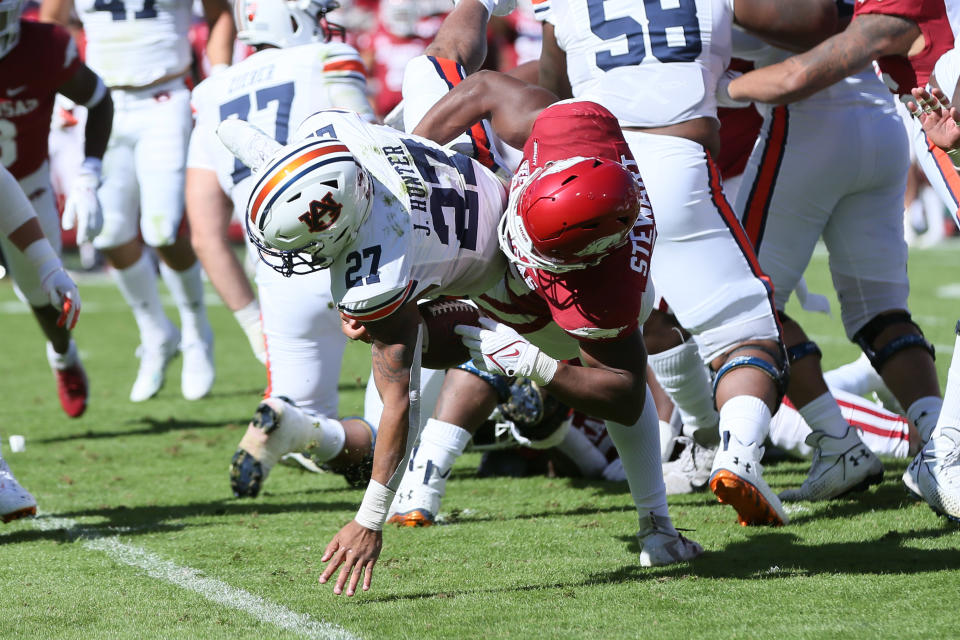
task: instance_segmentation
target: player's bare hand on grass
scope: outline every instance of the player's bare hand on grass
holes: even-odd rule
[[[957,123],[958,117],[957,109],[951,106],[948,98],[940,89],[934,88],[929,92],[922,88],[915,88],[911,91],[914,101],[906,103],[910,112],[920,120],[922,127],[928,138],[932,143],[944,150],[956,149],[960,144],[960,128]]]
[[[329,563],[319,578],[320,584],[325,584],[340,566],[340,570],[333,590],[334,594],[340,595],[347,584],[346,596],[354,596],[362,573],[363,577],[362,589],[366,592],[370,588],[373,570],[382,548],[382,532],[369,529],[352,520],[338,532],[327,546],[320,561]]]

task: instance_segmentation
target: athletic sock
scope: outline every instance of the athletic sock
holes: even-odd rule
[[[915,401],[907,410],[907,417],[914,425],[917,429],[924,444],[928,441],[937,423],[943,403],[943,399],[937,396],[926,396]]]
[[[658,381],[665,391],[670,396],[680,413],[684,428],[684,432],[690,434],[699,428],[716,429],[719,419],[714,403],[712,388],[704,365],[694,341],[688,340],[682,344],[657,354],[649,354],[648,363],[656,375]]]
[[[132,310],[139,330],[141,341],[145,345],[162,343],[170,336],[172,327],[163,310],[158,293],[156,273],[150,257],[145,250],[134,264],[124,269],[113,269],[112,273],[125,300]]]
[[[610,421],[606,423],[608,433],[617,449],[632,496],[642,524],[651,515],[669,519],[665,489],[660,458],[658,417],[652,395],[647,388],[645,408],[637,423],[627,426]]]
[[[947,376],[946,388],[940,413],[936,426],[930,436],[936,441],[942,440],[946,441],[946,438],[937,438],[945,428],[960,428],[960,336],[957,336],[953,354]]]
[[[472,434],[458,426],[450,423],[431,418],[426,423],[420,435],[420,440],[408,472],[415,482],[435,491],[442,497],[445,492],[446,481],[453,465],[472,438]]]
[[[728,431],[743,445],[754,443],[761,447],[769,432],[771,413],[765,402],[758,398],[748,395],[734,396],[726,401],[719,411],[721,432]]]
[[[812,430],[824,433],[835,438],[843,438],[849,430],[850,425],[843,417],[840,408],[832,394],[826,392],[800,408],[798,410]]]
[[[79,361],[78,350],[75,341],[71,339],[66,353],[62,354],[57,353],[50,342],[46,342],[46,350],[49,366],[56,371],[62,371],[80,362]]]
[[[161,275],[168,288],[180,314],[182,338],[184,344],[188,344],[202,340],[207,336],[210,330],[203,297],[204,293],[200,265],[198,260],[190,267],[182,271],[176,271],[162,262],[160,266]]]
[[[340,421],[321,415],[306,414],[312,422],[314,436],[304,447],[309,450],[310,457],[322,462],[331,460],[343,451],[346,438],[345,429]]]

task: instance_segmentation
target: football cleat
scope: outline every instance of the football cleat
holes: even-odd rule
[[[681,444],[683,448],[678,458],[671,462],[663,464],[663,476],[667,495],[687,494],[706,489],[710,478],[717,449],[702,446],[689,437],[679,436],[676,441]]]
[[[36,515],[36,502],[33,496],[25,489],[19,483],[13,475],[5,460],[0,456],[0,519],[5,523],[24,517]]]
[[[903,483],[913,497],[920,500],[924,500],[919,485],[919,473],[924,461],[924,453],[922,448],[911,461],[901,478]]]
[[[731,505],[737,513],[738,521],[742,526],[757,525],[767,525],[780,526],[788,523],[789,519],[779,499],[762,477],[762,466],[760,462],[764,450],[754,442],[744,446],[730,431],[724,431],[721,436],[721,444],[716,454],[709,482],[710,488],[717,497],[720,503]]]
[[[837,438],[816,430],[807,436],[806,443],[815,449],[812,463],[808,476],[800,488],[783,491],[779,497],[784,501],[818,501],[840,497],[852,492],[861,491],[881,482],[883,474],[883,466],[877,456],[861,441],[854,427],[849,427],[843,438]]]
[[[952,521],[960,523],[960,429],[949,427],[942,429],[938,435],[934,435],[918,456],[922,456],[917,475],[920,494],[935,512],[946,517]]]
[[[164,385],[166,368],[179,350],[179,332],[171,325],[166,339],[161,342],[153,344],[142,344],[137,348],[137,353],[140,363],[135,381],[129,396],[131,402],[143,402],[155,396]]]
[[[71,340],[67,353],[59,355],[48,341],[47,346],[47,353],[48,361],[55,376],[59,401],[64,412],[71,418],[80,417],[86,410],[89,394],[88,378],[78,356],[76,344]]]
[[[198,400],[209,394],[215,379],[215,369],[213,357],[213,350],[214,342],[212,329],[208,326],[202,339],[181,346],[183,361],[181,376],[181,389],[183,397],[188,400]]]
[[[644,567],[663,566],[691,560],[703,553],[703,547],[698,543],[688,539],[676,531],[669,519],[655,515],[651,513],[647,522],[641,521],[641,529],[637,535],[641,549],[639,557],[640,565]]]
[[[270,471],[284,454],[305,449],[316,432],[313,420],[285,397],[269,397],[259,404],[232,459],[230,467],[230,482],[235,497],[256,497]]]
[[[404,513],[395,513],[388,518],[388,523],[403,527],[425,527],[434,525],[436,518],[433,513],[425,509],[418,508]]]

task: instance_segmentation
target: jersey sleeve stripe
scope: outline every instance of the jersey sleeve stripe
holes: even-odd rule
[[[345,60],[329,62],[324,65],[323,70],[326,73],[338,71],[356,72],[362,75],[365,73],[365,68],[361,60],[355,59],[345,59]]]
[[[261,205],[273,189],[283,181],[287,179],[291,173],[304,164],[321,156],[336,152],[347,152],[348,148],[344,145],[334,145],[313,149],[295,157],[279,168],[274,170],[274,175],[258,187],[258,192],[251,207],[250,221],[256,224]]]
[[[415,291],[418,281],[412,279],[405,289],[381,304],[360,310],[344,310],[344,315],[362,322],[366,322],[379,320],[388,316],[395,312],[409,301]]]

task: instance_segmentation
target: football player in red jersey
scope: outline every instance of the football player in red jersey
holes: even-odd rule
[[[847,28],[809,51],[734,79],[726,89],[733,100],[787,103],[807,97],[862,69],[875,60],[884,82],[905,104],[913,101],[911,90],[931,81],[937,61],[953,49],[956,36],[960,29],[955,16],[956,0],[863,0],[856,3],[853,20]],[[935,510],[955,519],[960,517],[960,433],[960,340],[958,336],[942,408],[925,446],[913,461],[902,479],[912,492],[924,498]],[[925,358],[928,347],[920,331],[905,314],[889,314],[870,326],[869,353],[875,367],[904,407],[909,405],[900,398],[923,394],[922,389],[938,388],[937,380],[915,374],[919,369],[908,362]],[[930,181],[959,224],[960,178],[946,153],[927,139],[918,119],[907,123],[912,133],[919,163]],[[903,366],[890,366],[897,361]]]
[[[67,199],[63,220],[64,229],[77,228],[78,242],[89,241],[100,231],[102,217],[96,191],[100,181],[100,165],[111,129],[113,106],[101,79],[80,61],[76,46],[69,33],[63,27],[20,20],[23,0],[0,0],[0,162],[16,179],[33,204],[45,234],[56,250],[60,249],[60,225],[50,182],[48,160],[48,139],[55,96],[58,92],[89,109],[85,132],[85,159],[81,174],[76,177]],[[79,417],[86,409],[88,394],[87,378],[68,327],[58,324],[59,311],[55,309],[21,253],[13,248],[5,237],[0,242],[17,286],[30,305],[47,340],[47,356],[56,377],[61,406],[70,417]]]
[[[34,277],[51,307],[60,310],[58,323],[66,329],[71,329],[75,326],[81,303],[76,286],[63,269],[62,264],[51,243],[46,238],[32,206],[15,179],[8,170],[0,166],[0,239],[17,254],[20,265]],[[33,496],[20,485],[0,453],[0,521],[7,522],[36,513],[36,502]]]

